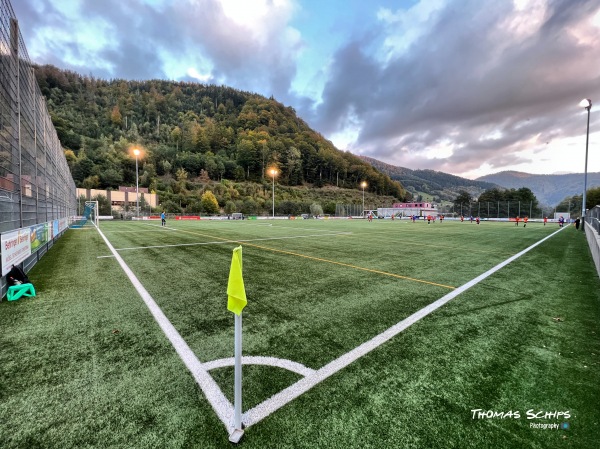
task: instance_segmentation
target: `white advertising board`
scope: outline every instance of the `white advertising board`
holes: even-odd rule
[[[25,228],[1,235],[1,246],[2,274],[3,276],[10,271],[11,267],[20,263],[31,255],[31,245],[30,238],[31,234],[29,228]]]

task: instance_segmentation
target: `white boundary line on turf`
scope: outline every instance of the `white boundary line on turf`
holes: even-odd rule
[[[175,349],[179,356],[193,376],[205,395],[218,417],[223,423],[227,429],[229,435],[234,430],[233,419],[233,406],[226,398],[217,384],[162,311],[151,296],[117,252],[99,228],[96,228],[99,233],[143,300],[154,318]]]
[[[401,321],[370,340],[363,343],[354,349],[323,366],[312,374],[307,376],[244,413],[242,417],[242,421],[246,428],[252,426],[326,379],[391,339],[410,326],[428,315],[459,295],[477,284],[520,257],[566,228],[560,229],[509,258],[470,281]]]
[[[283,240],[288,239],[294,239],[314,237],[328,237],[342,235],[351,235],[351,232],[341,232],[337,233],[333,233],[297,236],[275,237],[239,240],[241,239],[217,241],[193,243],[172,244],[166,245],[141,246],[139,247],[129,247],[116,249],[116,251],[122,251],[160,248],[179,247],[192,246],[213,245],[233,243],[245,243],[261,241]]]

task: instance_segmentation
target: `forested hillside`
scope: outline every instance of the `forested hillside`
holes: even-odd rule
[[[221,209],[229,202],[229,209],[255,209],[246,213],[259,213],[272,207],[266,189],[273,180],[267,172],[269,168],[277,168],[276,182],[278,186],[310,188],[332,187],[359,191],[359,183],[366,180],[368,193],[400,200],[407,199],[407,193],[400,184],[352,154],[340,151],[300,119],[291,107],[286,107],[274,99],[226,87],[185,82],[104,80],[58,69],[52,66],[37,66],[36,76],[61,141],[77,187],[96,188],[116,188],[120,185],[135,185],[135,159],[131,149],[138,147],[142,152],[139,158],[139,184],[159,193],[162,204],[177,210],[203,209],[199,196],[207,190],[214,191]],[[289,193],[284,200],[293,201],[294,193]],[[260,184],[254,188],[247,183]]]

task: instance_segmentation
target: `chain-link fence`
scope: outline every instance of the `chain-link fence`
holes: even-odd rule
[[[585,219],[586,224],[590,226],[595,230],[596,234],[600,235],[600,206],[596,206],[592,209],[587,211]]]
[[[364,210],[369,208],[368,204],[364,206],[361,204],[336,204],[336,208],[335,217],[346,217],[350,216],[355,217],[362,217],[364,214]]]
[[[21,229],[43,226],[48,230],[43,244],[23,262],[27,270],[52,243],[57,228],[61,234],[68,217],[74,215],[76,210],[76,190],[62,148],[35,77],[33,66],[28,56],[11,3],[7,0],[0,0],[0,232],[4,241],[11,241],[5,234]],[[2,246],[3,273],[9,247]],[[32,230],[32,238],[37,234]]]
[[[544,207],[536,206],[533,202],[511,201],[495,201],[491,202],[476,202],[456,204],[440,206],[438,209],[440,213],[450,216],[478,216],[484,219],[506,219],[527,216],[532,219],[545,217],[552,218],[557,213],[564,213],[569,215],[578,214],[578,212],[574,205],[559,209],[552,207]]]

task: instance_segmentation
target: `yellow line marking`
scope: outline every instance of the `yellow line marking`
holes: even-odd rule
[[[455,290],[457,287],[432,282],[391,273],[362,267],[344,263],[301,254],[288,251],[275,249],[246,242],[235,242],[248,246],[273,252],[291,255],[312,260],[315,260],[364,271],[383,275],[406,280],[440,287]],[[230,241],[235,241],[235,240],[218,237],[211,235],[198,232],[182,230],[180,229],[179,231],[195,235],[199,235],[219,240]]]

